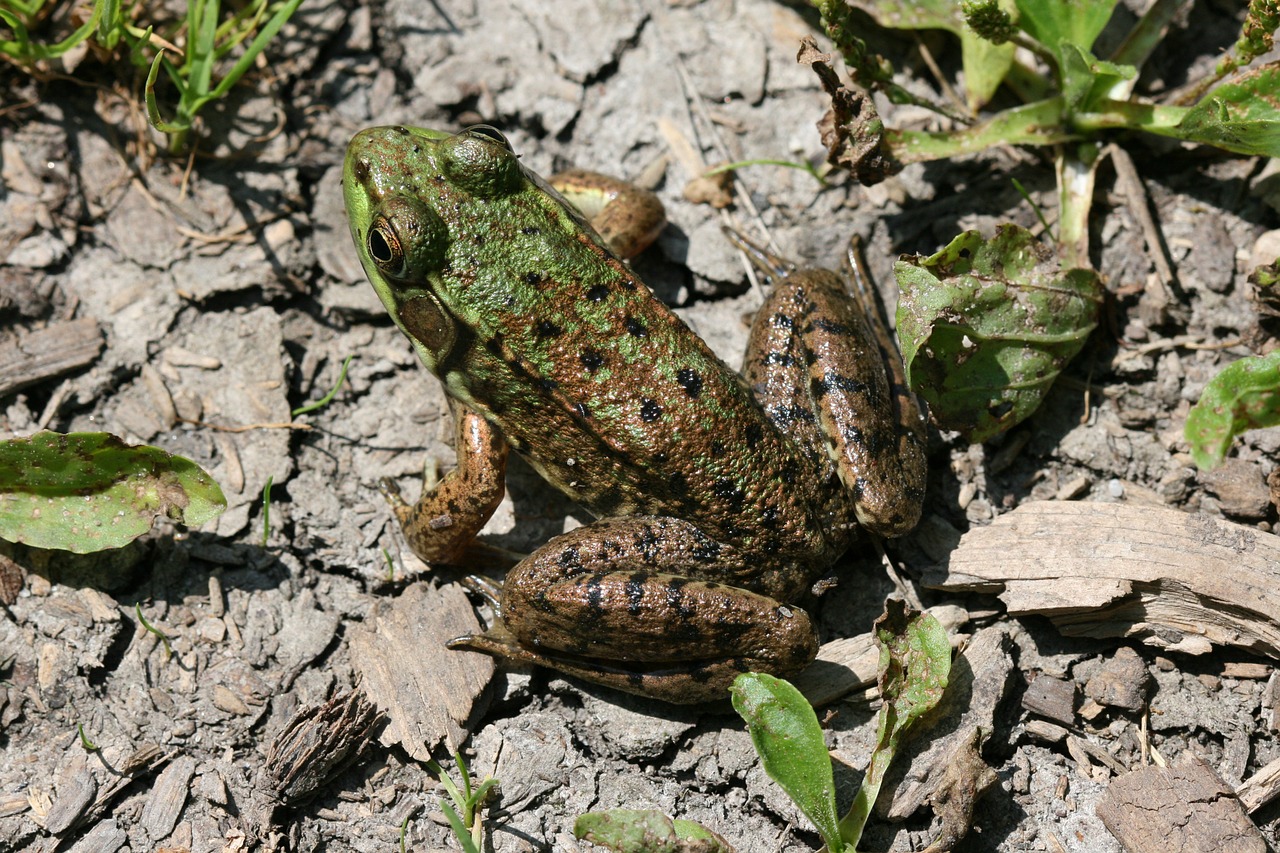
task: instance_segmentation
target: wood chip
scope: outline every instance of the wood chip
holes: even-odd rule
[[[1113,780],[1097,804],[1096,813],[1110,832],[1117,838],[1128,853],[1167,853],[1171,851],[1231,851],[1235,853],[1264,853],[1267,849],[1265,840],[1229,787],[1199,758],[1186,751],[1175,765],[1167,768],[1147,767],[1132,771]]]
[[[1069,727],[1076,724],[1076,686],[1074,682],[1041,674],[1033,680],[1022,697],[1022,705],[1026,710]]]
[[[50,378],[58,376],[85,366],[97,359],[104,346],[103,336],[97,322],[90,317],[76,320],[54,323],[41,330],[29,333],[0,345],[0,397]]]
[[[99,822],[71,847],[68,853],[113,853],[123,847],[128,838],[127,833],[119,827],[114,819],[108,819]]]
[[[1280,759],[1276,759],[1261,768],[1252,776],[1241,783],[1235,791],[1248,813],[1253,813],[1274,800],[1280,795]]]
[[[400,744],[415,760],[428,761],[435,746],[444,741],[452,752],[467,738],[464,725],[485,709],[479,702],[495,671],[494,659],[485,654],[447,649],[447,641],[479,630],[480,626],[465,593],[456,584],[436,588],[424,582],[409,586],[397,600],[380,606],[366,623],[372,630],[353,628],[348,632],[353,662],[362,675],[365,694],[389,718],[380,740],[385,746]]]
[[[97,794],[97,784],[92,774],[85,766],[73,773],[59,784],[56,798],[44,821],[44,829],[54,835],[62,834],[78,824]]]
[[[184,755],[177,758],[158,775],[143,809],[140,821],[151,841],[158,841],[166,837],[173,831],[186,800],[197,762],[193,757]]]
[[[1064,634],[1098,637],[1139,636],[1146,644],[1188,653],[1206,653],[1214,644],[1234,646],[1268,657],[1280,657],[1280,598],[1273,594],[1280,582],[1280,537],[1245,526],[1165,508],[1122,504],[1031,502],[1000,517],[989,526],[970,530],[945,564],[926,573],[925,582],[937,589],[996,592],[1013,615],[1047,615]]]
[[[1267,664],[1248,662],[1226,662],[1223,667],[1222,674],[1225,677],[1256,680],[1268,679],[1273,671],[1273,667]]]

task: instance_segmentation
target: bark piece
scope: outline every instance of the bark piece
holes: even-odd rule
[[[1280,657],[1280,598],[1273,594],[1280,582],[1280,537],[1241,525],[1160,507],[1119,504],[1035,502],[1022,505],[987,526],[968,531],[946,564],[926,572],[925,583],[942,589],[998,593],[1011,615],[1047,615],[1064,634],[1097,637],[1138,636],[1148,645],[1189,653],[1206,653],[1215,644],[1235,646],[1268,657]]]
[[[195,759],[190,756],[179,756],[158,775],[142,812],[140,821],[151,840],[157,841],[166,837],[173,831],[187,798],[196,765]]]
[[[1076,686],[1074,682],[1041,674],[1028,687],[1022,699],[1022,705],[1026,710],[1069,727],[1076,723]]]
[[[1098,803],[1095,813],[1128,853],[1168,853],[1172,851],[1232,851],[1236,853],[1264,853],[1267,849],[1264,838],[1232,791],[1210,767],[1192,753],[1185,753],[1174,766],[1164,768],[1152,766],[1132,771],[1113,780]]]
[[[85,766],[71,775],[58,787],[57,798],[47,815],[44,824],[45,830],[54,835],[62,834],[79,823],[97,794],[97,784],[92,774]]]
[[[0,344],[0,398],[28,386],[82,367],[91,363],[98,357],[104,346],[102,334],[96,321],[91,318],[82,318],[76,320],[54,323],[41,330],[22,335],[16,339]]]
[[[494,658],[477,652],[451,650],[444,645],[450,640],[479,631],[479,624],[463,590],[454,584],[436,588],[426,583],[413,584],[395,601],[379,607],[367,622],[374,630],[353,629],[349,632],[353,661],[362,674],[364,691],[389,720],[379,739],[386,746],[401,744],[414,759],[428,761],[435,746],[444,740],[452,752],[466,739],[465,723],[485,709],[477,704],[495,672]]]
[[[1139,712],[1145,703],[1150,680],[1144,660],[1130,647],[1120,647],[1088,681],[1085,686],[1085,694],[1099,704],[1132,712]]]
[[[114,819],[107,819],[98,823],[70,848],[69,853],[113,853],[123,847],[128,837],[126,832],[119,827]]]

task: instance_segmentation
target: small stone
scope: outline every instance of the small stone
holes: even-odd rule
[[[1128,647],[1121,647],[1086,684],[1084,690],[1086,696],[1103,706],[1113,707],[1136,713],[1141,710],[1146,700],[1149,678],[1145,663],[1135,651]]]
[[[1227,460],[1211,471],[1200,473],[1200,482],[1219,499],[1222,512],[1230,517],[1253,520],[1264,518],[1271,504],[1271,493],[1258,466],[1246,460],[1236,458]]]

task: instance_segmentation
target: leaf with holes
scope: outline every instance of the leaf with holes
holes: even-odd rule
[[[1004,225],[989,242],[976,231],[965,232],[933,256],[904,256],[894,267],[901,294],[897,324],[910,386],[928,402],[934,420],[940,428],[959,430],[969,441],[982,442],[1012,427],[1033,413],[1065,365],[1076,355],[1098,323],[1103,290],[1096,273],[1087,269],[1060,269],[1052,251],[1019,226]]]

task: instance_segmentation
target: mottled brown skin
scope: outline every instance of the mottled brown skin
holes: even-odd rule
[[[353,235],[367,272],[388,309],[459,406],[459,468],[412,507],[396,506],[411,545],[424,559],[442,561],[466,547],[499,498],[505,445],[520,453],[549,481],[601,519],[553,539],[511,570],[502,592],[500,624],[460,644],[676,703],[722,698],[733,677],[747,669],[792,674],[811,662],[817,646],[813,625],[793,603],[851,543],[858,517],[892,535],[913,526],[920,507],[891,494],[891,506],[873,508],[899,476],[897,430],[881,416],[893,406],[878,348],[833,275],[819,271],[781,277],[758,319],[747,364],[750,384],[723,364],[630,270],[560,197],[519,166],[504,142],[487,131],[452,135],[395,126],[362,131],[350,144],[343,183]],[[481,496],[468,502],[469,483]]]

